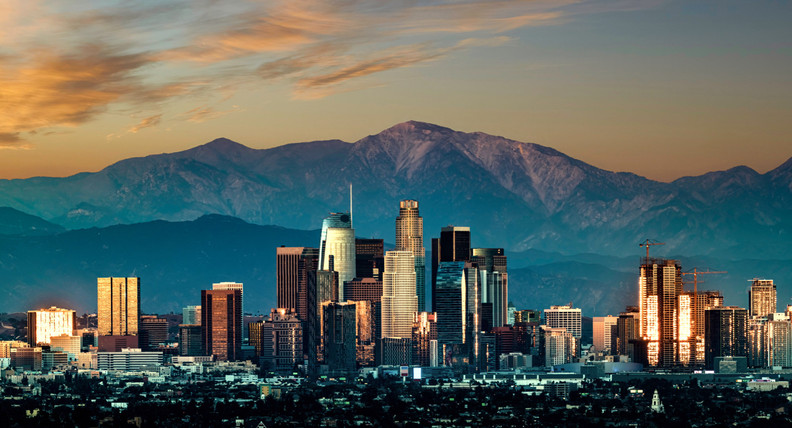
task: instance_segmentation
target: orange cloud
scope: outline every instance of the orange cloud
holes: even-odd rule
[[[241,111],[241,109],[237,106],[233,106],[233,109],[222,111],[215,110],[213,107],[202,106],[185,112],[183,116],[187,117],[187,121],[195,123],[201,123],[221,117],[231,113]]]
[[[20,137],[20,133],[16,132],[10,133],[0,133],[0,150],[5,149],[30,149],[31,147],[29,143],[25,140]]]
[[[136,125],[130,128],[128,132],[132,133],[136,133],[143,129],[155,126],[161,122],[162,114],[155,115],[145,118],[140,122]]]

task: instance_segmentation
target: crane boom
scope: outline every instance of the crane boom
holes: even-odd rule
[[[665,243],[655,241],[647,238],[646,240],[640,243],[639,242],[639,247],[645,247],[646,249],[646,263],[650,262],[649,261],[649,250],[650,246],[659,245],[665,245]]]

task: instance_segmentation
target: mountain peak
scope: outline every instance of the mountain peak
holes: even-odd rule
[[[397,124],[381,132],[380,134],[400,134],[420,132],[425,133],[431,133],[435,132],[442,133],[451,133],[456,132],[449,128],[425,122],[411,120]]]
[[[233,150],[247,149],[250,150],[250,148],[244,145],[224,137],[220,137],[198,147],[202,147],[209,148],[219,151],[226,152]]]

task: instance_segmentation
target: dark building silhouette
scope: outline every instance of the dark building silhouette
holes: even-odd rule
[[[440,238],[432,238],[432,306],[433,311],[437,312],[435,294],[436,280],[439,266],[441,262],[460,261],[470,261],[470,227],[463,227],[448,226],[441,228]]]
[[[144,315],[140,317],[139,332],[139,344],[142,350],[149,351],[157,349],[159,344],[167,342],[168,336],[168,323],[167,319],[158,317],[154,315]]]
[[[310,371],[316,370],[318,362],[322,359],[322,307],[325,303],[338,301],[338,285],[339,277],[337,272],[330,270],[314,270],[308,271],[307,300],[307,319],[304,330],[304,351],[307,357]]]
[[[465,261],[459,261],[451,262],[441,262],[437,271],[434,296],[437,319],[437,334],[438,342],[442,344],[465,344],[466,320],[467,279],[465,275]]]
[[[733,306],[727,307],[712,307],[705,310],[705,363],[708,368],[713,368],[715,357],[748,357],[747,331],[748,313],[746,309]]]
[[[197,324],[183,324],[179,326],[179,355],[184,356],[198,356],[203,355],[202,338],[202,332],[201,325]]]
[[[383,239],[356,239],[355,243],[356,261],[356,278],[374,278],[380,280],[382,279],[382,272],[384,268],[384,243]],[[349,300],[349,297],[345,295],[345,299]]]
[[[356,304],[352,302],[331,302],[323,305],[323,320],[324,352],[325,362],[331,371],[340,371],[351,372],[356,369],[357,352],[356,329]]]
[[[240,356],[242,339],[241,310],[242,299],[240,290],[201,290],[202,341],[205,355],[214,355],[218,361],[234,361]]]

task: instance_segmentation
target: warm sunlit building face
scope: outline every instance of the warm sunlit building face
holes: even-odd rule
[[[31,311],[28,312],[29,343],[32,345],[45,344],[50,344],[52,337],[64,335],[72,336],[75,328],[75,310],[52,307],[50,308]]]

